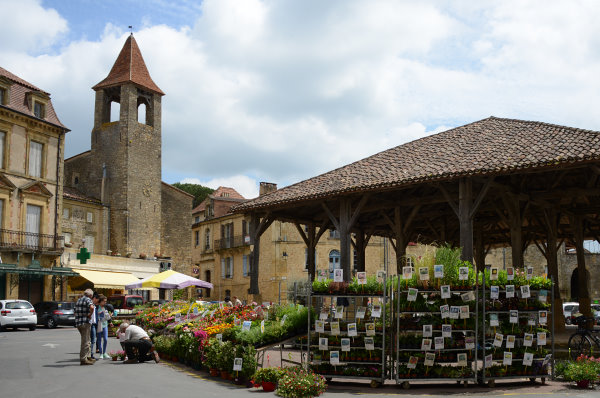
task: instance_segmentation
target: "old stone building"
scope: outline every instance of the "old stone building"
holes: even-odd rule
[[[249,237],[249,222],[242,215],[228,213],[232,205],[246,201],[234,188],[220,187],[193,211],[194,223],[192,227],[193,248],[192,253],[194,269],[199,278],[212,283],[215,288],[211,291],[204,290],[204,298],[220,301],[227,296],[236,296],[243,300],[252,300],[276,302],[288,300],[288,291],[292,291],[295,283],[304,283],[308,280],[307,257],[306,247],[294,224],[276,221],[268,228],[260,242],[261,257],[259,266],[261,270],[260,286],[261,296],[257,297],[247,295],[250,284],[250,261],[251,249]],[[339,267],[339,233],[330,230],[325,232],[316,249],[316,269],[332,270]],[[366,254],[366,271],[372,275],[384,267],[386,256],[390,249],[386,240],[375,236],[369,243]],[[261,194],[277,189],[275,184],[261,183]]]
[[[69,131],[59,120],[52,105],[50,94],[0,67],[0,286],[0,299],[9,298],[27,299],[33,303],[61,297],[66,276],[71,275],[71,271],[60,267],[59,257],[63,250],[63,244],[58,216],[61,212],[64,145],[65,134]]]
[[[95,94],[94,126],[91,135],[91,150],[65,160],[65,186],[86,199],[77,203],[81,207],[84,201],[89,208],[94,203],[99,217],[103,217],[104,225],[86,238],[81,231],[76,231],[77,227],[89,227],[88,223],[78,224],[64,220],[71,227],[71,243],[74,248],[89,246],[89,239],[93,238],[93,249],[95,256],[89,261],[99,269],[103,269],[99,256],[110,253],[113,257],[127,258],[126,262],[136,259],[152,262],[152,272],[159,272],[159,263],[185,273],[190,273],[190,236],[185,227],[190,225],[193,196],[161,181],[161,99],[164,94],[151,78],[134,37],[130,34],[107,77],[93,87]],[[78,263],[70,256],[66,261],[75,267]]]

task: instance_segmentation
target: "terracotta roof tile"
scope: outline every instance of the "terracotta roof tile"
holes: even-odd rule
[[[164,93],[154,82],[150,76],[140,50],[134,37],[131,34],[127,39],[112,68],[106,78],[91,88],[95,90],[122,84],[123,83],[130,82],[164,96]]]
[[[390,149],[326,173],[275,191],[234,207],[232,212],[241,212],[273,206],[329,197],[343,193],[387,189],[419,183],[471,175],[483,175],[509,172],[513,170],[554,166],[563,163],[573,163],[592,160],[600,160],[600,132],[567,127],[539,122],[489,117],[489,118],[416,140]]]
[[[42,90],[5,69],[0,66],[0,76],[14,82],[11,86],[9,92],[10,92],[8,102],[6,105],[0,105],[0,107],[4,107],[32,117],[38,119],[34,114],[33,109],[31,109],[27,100],[27,95],[30,93],[38,93],[49,98],[50,94]],[[45,119],[39,119],[62,128],[68,131],[68,130],[60,121],[57,116],[50,99],[48,99],[45,111]]]
[[[99,199],[87,196],[79,190],[70,187],[64,186],[63,189],[63,199],[69,199],[89,203],[97,204],[101,204],[101,201]]]

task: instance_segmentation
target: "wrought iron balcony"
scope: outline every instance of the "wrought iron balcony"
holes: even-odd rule
[[[220,250],[224,249],[235,248],[250,245],[246,241],[244,236],[240,235],[236,236],[228,237],[221,239],[215,239],[214,246],[215,250]]]
[[[52,253],[61,254],[64,250],[64,236],[44,234],[28,233],[28,232],[0,229],[0,250],[7,251],[24,251],[31,252]]]

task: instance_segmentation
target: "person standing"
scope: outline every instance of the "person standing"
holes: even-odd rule
[[[90,340],[91,336],[91,319],[93,315],[95,307],[93,296],[93,291],[90,289],[86,289],[82,297],[77,300],[75,307],[75,324],[81,336],[80,351],[80,365],[93,365],[95,361],[90,358],[91,354],[91,344]]]
[[[125,334],[125,339],[122,344],[126,352],[128,359],[124,362],[129,364],[139,362],[141,363],[153,359],[157,364],[160,360],[158,353],[155,351],[153,343],[146,332],[141,327],[124,322],[120,326],[120,332]],[[134,348],[138,349],[136,354]]]
[[[106,308],[106,296],[100,294],[98,298],[98,305],[96,310],[97,316],[97,326],[96,330],[97,334],[97,346],[100,359],[109,359],[110,357],[106,352],[107,348],[108,336],[108,324],[111,318],[109,312]]]
[[[91,359],[96,360],[94,356],[94,345],[96,345],[96,352],[98,351],[96,341],[97,334],[98,314],[95,306],[94,307],[93,313],[90,321],[91,325],[90,330],[91,355]],[[95,305],[99,297],[99,293],[94,293],[92,298]]]

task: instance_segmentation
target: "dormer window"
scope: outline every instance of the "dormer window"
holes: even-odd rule
[[[8,101],[8,94],[6,89],[2,87],[0,87],[0,105],[6,105]]]
[[[37,101],[34,101],[34,114],[37,118],[44,119],[45,117],[45,105]]]

